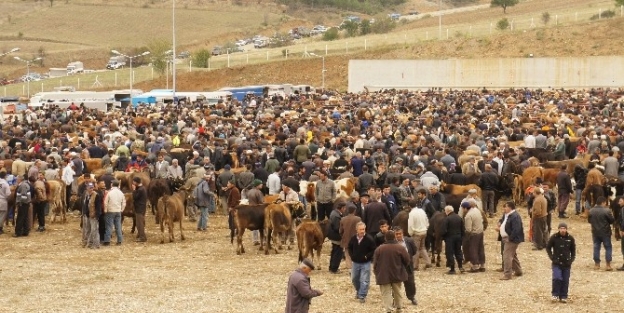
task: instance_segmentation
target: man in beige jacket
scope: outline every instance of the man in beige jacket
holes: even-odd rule
[[[548,216],[547,201],[543,194],[544,190],[541,188],[535,188],[534,193],[535,197],[533,201],[533,205],[531,209],[531,219],[533,234],[533,241],[534,245],[533,250],[541,250],[546,247],[549,235],[548,233],[547,216]]]

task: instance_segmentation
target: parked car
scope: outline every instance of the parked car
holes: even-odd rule
[[[212,55],[215,56],[221,55],[222,53],[222,47],[220,46],[215,46],[212,51]]]
[[[177,57],[179,59],[185,59],[189,58],[191,54],[190,53],[189,51],[184,51],[180,53],[179,53]]]
[[[412,11],[408,12],[408,15],[417,15],[420,13],[417,11]]]
[[[396,13],[390,13],[392,14],[388,14],[389,18],[394,21],[396,21],[400,19],[401,15],[402,14]]]

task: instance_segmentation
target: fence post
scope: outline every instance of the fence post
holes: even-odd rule
[[[154,77],[154,69],[152,65],[151,70],[151,78],[153,81]]]
[[[208,59],[208,70],[210,71],[211,70],[210,59],[209,57]]]
[[[601,18],[602,9],[600,7],[598,17],[600,20]]]
[[[578,12],[576,12],[575,15],[575,22],[578,22]]]
[[[426,35],[426,40],[429,40],[429,33],[427,30]]]
[[[42,81],[41,86],[41,92],[45,91],[44,90],[44,85],[43,87],[44,83]]]
[[[556,27],[558,24],[558,14],[557,16],[556,14],[555,19]]]
[[[189,60],[189,72],[192,72],[192,60]]]
[[[80,78],[78,78],[77,81],[77,89],[80,90]]]
[[[114,85],[116,88],[117,84],[117,74],[115,71],[114,80]]]
[[[249,53],[247,53],[246,56],[246,63],[249,64]]]
[[[230,55],[228,52],[227,57],[227,66],[229,69],[230,65]]]
[[[348,40],[346,43],[346,53],[348,53]]]
[[[513,31],[513,27],[514,21],[513,18],[510,24],[510,30]]]
[[[288,59],[289,50],[287,49],[285,49],[285,58]]]
[[[367,49],[367,39],[364,39],[364,48],[366,52]]]
[[[325,54],[327,57],[328,53],[328,46],[326,43],[325,48]]]
[[[449,30],[447,27],[446,36],[447,41],[449,38]]]
[[[269,52],[267,49],[266,55],[266,59],[268,62],[269,58]]]
[[[489,30],[491,36],[492,33],[493,21],[492,23],[491,21],[490,25],[490,29]]]
[[[407,34],[404,34],[404,44],[407,44]]]

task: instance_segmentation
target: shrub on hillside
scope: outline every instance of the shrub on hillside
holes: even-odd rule
[[[375,22],[371,27],[372,32],[378,34],[383,33],[387,33],[394,29],[396,27],[396,23],[388,17],[384,17],[377,20]]]
[[[339,34],[338,29],[334,27],[335,28],[331,28],[324,33],[323,36],[323,40],[326,41],[331,41],[339,39]]]
[[[590,17],[590,20],[596,20],[600,18],[613,18],[616,14],[614,10],[608,10],[606,11],[605,11],[600,14],[596,14]]]
[[[550,20],[551,17],[549,13],[548,12],[544,12],[541,17],[541,19],[544,25],[548,24]]]
[[[342,26],[342,30],[343,28],[346,32],[346,37],[354,37],[358,34],[359,24],[358,22],[352,21],[345,21]]]
[[[509,28],[510,24],[507,18],[503,18],[497,22],[497,29],[501,30],[505,30],[505,29]]]
[[[209,60],[210,56],[211,58],[211,53],[212,52],[207,49],[203,48],[195,52],[192,57],[192,62],[193,66],[201,68],[208,68]]]
[[[366,19],[363,19],[359,26],[360,31],[360,35],[366,35],[372,32],[370,20]]]

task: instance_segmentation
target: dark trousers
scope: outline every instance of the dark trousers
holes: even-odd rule
[[[549,233],[548,235],[547,217],[541,217],[537,218],[535,216],[532,220],[533,226],[533,239],[535,247],[540,250],[546,247],[548,241]]]
[[[135,213],[136,221],[137,235],[137,239],[142,240],[148,240],[146,239],[145,228],[145,213],[141,214],[137,213],[136,215]]]
[[[71,212],[72,210],[72,208],[70,206],[70,200],[72,193],[71,183],[70,185],[66,185],[66,189],[65,191],[66,195],[66,200],[65,205],[67,209],[67,212]]]
[[[566,268],[554,265],[552,267],[552,296],[557,297],[561,299],[567,299],[568,297],[569,281],[571,272],[571,268],[569,267]]]
[[[489,214],[493,214],[496,213],[495,200],[495,194],[493,190],[482,190],[482,194],[483,198],[482,202],[483,208],[484,211]]]
[[[455,260],[459,268],[462,268],[463,257],[462,252],[462,240],[461,236],[456,236],[451,236],[445,239],[445,253],[447,262],[446,266],[452,270],[456,269],[455,268]]]
[[[318,218],[319,222],[325,219],[329,219],[330,214],[333,209],[333,204],[332,202],[324,203],[317,202]]]
[[[344,252],[343,253],[343,248],[339,245],[332,243],[332,248],[330,256],[329,267],[330,272],[334,272],[338,271]]]
[[[414,276],[413,265],[410,265],[407,270],[408,274],[408,278],[407,281],[404,281],[404,285],[406,296],[407,299],[411,300],[415,300],[416,290],[416,288]]]
[[[21,204],[17,204],[17,219],[15,227],[15,235],[20,236],[28,236],[30,230],[30,226],[28,222],[29,208],[31,204],[23,204],[19,203]]]
[[[548,211],[547,220],[547,224],[548,234],[549,236],[552,230],[552,212],[554,211],[550,210],[552,211]]]
[[[100,242],[104,242],[106,230],[106,223],[105,214],[101,214],[98,221],[99,223],[99,230]]]
[[[42,202],[38,203],[34,203],[33,206],[33,222],[35,218],[37,219],[39,228],[44,228],[45,226],[45,210],[46,204],[45,202]]]
[[[565,214],[570,198],[570,194],[566,191],[560,191],[558,197],[558,206],[559,216],[563,216]]]

